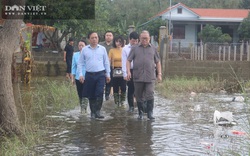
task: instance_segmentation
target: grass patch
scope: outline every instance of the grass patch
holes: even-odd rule
[[[220,90],[224,90],[225,82],[220,82],[215,80],[211,78],[206,80],[204,79],[200,79],[195,77],[191,78],[181,77],[174,77],[176,78],[167,79],[163,80],[163,82],[156,85],[156,88],[159,93],[164,96],[170,98],[175,98],[177,93],[186,93],[195,92],[199,93],[210,92],[219,92]]]
[[[76,89],[69,81],[63,80],[53,80],[46,78],[34,78],[30,86],[26,86],[20,83],[21,102],[16,104],[17,106],[18,113],[22,128],[22,134],[19,136],[4,136],[0,137],[1,141],[0,144],[1,156],[6,156],[35,155],[35,151],[33,149],[35,145],[42,143],[44,135],[48,132],[46,128],[53,122],[50,118],[46,118],[45,116],[53,113],[71,109],[75,107],[79,104]]]

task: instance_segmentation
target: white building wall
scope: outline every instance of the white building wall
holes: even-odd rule
[[[176,21],[196,21],[198,20],[198,16],[192,12],[184,8],[182,8],[182,13],[180,14],[179,15],[177,11],[178,9],[176,8],[172,10],[171,9],[171,13],[169,12],[167,12],[162,15],[162,19],[165,20],[163,19],[167,20],[165,19],[171,20],[169,19]]]
[[[196,34],[196,26],[193,24],[187,24],[189,25],[185,25],[185,39],[173,39],[173,45],[178,45],[178,42],[181,42],[181,46],[184,47],[189,47],[191,43],[192,44],[194,45],[196,44],[196,40],[197,40],[195,35],[193,34]]]

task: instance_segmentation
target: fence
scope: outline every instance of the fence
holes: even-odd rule
[[[168,48],[169,46],[169,59],[181,59],[202,60],[206,60],[233,61],[250,61],[250,47],[249,42],[235,43],[230,44],[210,43],[203,44],[201,43],[196,43],[176,42],[170,42]]]
[[[190,77],[203,77],[201,78],[215,77],[221,79],[234,79],[236,78],[245,80],[250,78],[250,73],[248,72],[250,65],[250,47],[248,42],[244,43],[230,44],[230,45],[214,43],[200,44],[201,43],[193,44],[189,44],[189,46],[185,43],[177,42],[179,43],[170,43],[168,39],[164,38],[159,45],[163,76],[164,78],[169,77],[181,76]]]

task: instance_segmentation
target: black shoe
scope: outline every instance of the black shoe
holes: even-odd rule
[[[133,112],[134,111],[134,107],[131,107],[130,105],[128,112]]]
[[[95,111],[96,109],[95,116],[95,117],[101,119],[99,118],[104,118],[104,116],[100,115],[100,111],[102,107],[103,100],[104,99],[100,98],[96,100]]]
[[[142,120],[143,118],[142,114],[140,114],[139,113],[138,120]]]
[[[137,102],[138,112],[138,119],[141,120],[143,119],[143,103],[141,102]]]
[[[101,115],[96,115],[95,117],[99,119],[103,119],[105,117]]]
[[[153,111],[154,103],[154,99],[150,100],[148,100],[147,103],[147,115],[148,119],[152,120],[156,119],[153,117]]]
[[[155,119],[152,115],[151,113],[149,116],[148,114],[148,119],[151,120],[155,120]]]
[[[95,119],[96,117],[95,113],[91,112],[91,119]]]
[[[96,111],[95,117],[100,119],[103,118],[105,117],[101,115],[100,116],[100,111]]]
[[[105,100],[107,101],[111,99],[110,98],[109,96],[105,96]]]

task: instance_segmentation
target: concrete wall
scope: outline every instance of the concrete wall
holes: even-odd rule
[[[210,78],[212,77],[218,79],[230,79],[241,78],[246,80],[250,79],[250,71],[249,73],[250,66],[250,62],[244,61],[203,61],[183,60],[170,60],[166,61],[166,68],[164,72],[164,77],[169,77],[180,76],[191,77]]]
[[[47,62],[41,62],[35,61],[33,64],[32,75],[37,76],[65,76],[66,74],[66,63],[62,61],[57,62],[53,61]]]
[[[249,80],[250,78],[250,71],[249,73],[250,66],[250,62],[246,61],[204,61],[182,60],[169,60],[167,61],[166,62],[166,67],[165,71],[162,71],[164,77],[168,78],[172,78],[176,76],[184,76],[188,78],[196,77],[200,78],[204,78],[207,79],[212,77],[213,78],[222,80],[225,79],[240,79]],[[35,61],[33,65],[32,74],[34,76],[65,76],[66,72],[66,63],[61,61],[57,63],[51,61],[49,65],[48,62],[41,62]]]
[[[202,60],[178,59],[168,59],[168,55],[166,53],[162,53],[161,49],[161,58],[162,66],[164,71],[162,71],[164,77],[170,77],[179,76],[192,77],[209,78],[211,77],[225,79],[235,79],[236,77],[246,79],[246,80],[250,79],[250,71],[249,73],[250,65],[250,61],[222,61],[206,60],[200,61]],[[41,53],[37,52],[36,54],[33,54],[34,58],[34,62],[32,68],[32,76],[65,76],[66,72],[66,64],[63,60],[63,53],[53,54],[55,53]],[[165,66],[162,64],[165,63]]]
[[[186,47],[185,48],[190,46],[190,44],[191,44],[195,45],[196,43],[196,35],[193,34],[196,34],[196,25],[194,24],[185,24],[185,39],[173,39],[172,42],[173,46],[178,46],[178,43],[181,42],[182,42],[182,47]]]

